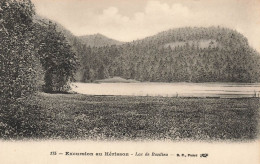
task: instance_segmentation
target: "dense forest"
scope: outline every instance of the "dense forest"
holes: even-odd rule
[[[143,39],[125,43],[110,39],[100,34],[89,35],[76,37],[57,22],[57,30],[63,33],[77,54],[80,62],[77,69],[76,80],[83,82],[92,82],[96,80],[117,76],[127,79],[134,79],[139,81],[162,82],[250,82],[260,82],[260,57],[259,53],[249,46],[247,39],[241,34],[234,30],[221,27],[210,27],[206,28],[200,27],[189,27],[173,29],[166,31],[160,33]],[[44,19],[38,16],[36,20],[40,18],[48,23],[48,19]]]
[[[134,79],[140,81],[163,82],[260,82],[260,54],[250,47],[246,38],[241,34],[236,31],[227,28],[215,27],[204,28],[194,27],[195,28],[188,27],[186,28],[180,28],[162,32],[154,36],[120,45],[93,46],[84,44],[76,39],[72,43],[77,52],[81,62],[81,66],[78,70],[77,76],[77,80],[83,82],[92,82],[98,79],[102,79],[110,77],[119,76],[128,79]]]
[[[65,92],[69,90],[69,82],[73,80],[73,76],[75,73],[77,64],[77,55],[63,33],[58,31],[55,24],[51,22],[47,23],[43,21],[34,19],[35,12],[34,7],[30,0],[1,0],[0,3],[0,136],[4,137],[11,134],[19,136],[19,130],[22,125],[26,129],[30,129],[34,128],[34,124],[30,124],[31,119],[24,122],[23,117],[27,111],[23,104],[26,100],[25,99],[33,95],[37,91],[41,90],[47,92]]]

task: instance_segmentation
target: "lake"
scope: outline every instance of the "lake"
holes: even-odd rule
[[[145,82],[143,83],[72,83],[72,90],[78,93],[90,95],[114,95],[137,96],[153,96],[174,97],[215,97],[226,98],[249,97],[260,97],[260,83],[161,83]]]

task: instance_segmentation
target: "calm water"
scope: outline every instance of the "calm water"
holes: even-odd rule
[[[241,83],[72,83],[72,90],[78,93],[90,95],[116,95],[139,96],[153,96],[174,97],[260,97],[260,83],[247,83],[249,84]]]

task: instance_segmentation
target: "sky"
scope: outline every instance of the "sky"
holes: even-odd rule
[[[58,22],[77,36],[94,34],[99,33],[111,38],[121,41],[131,41],[153,35],[166,30],[174,28],[191,26],[192,27],[199,27],[220,26],[234,29],[241,33],[248,38],[249,44],[254,48],[260,52],[260,0],[32,0],[36,8],[36,12],[40,15]]]

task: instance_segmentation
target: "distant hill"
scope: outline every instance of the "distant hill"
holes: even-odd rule
[[[221,45],[226,46],[232,46],[237,45],[242,46],[248,46],[248,42],[246,38],[241,34],[234,30],[226,28],[218,27],[212,27],[214,26],[206,28],[204,27],[190,27],[178,28],[165,31],[159,33],[155,35],[147,37],[143,39],[135,41],[134,44],[154,45],[159,46],[157,45],[162,45],[164,46],[168,44],[174,44],[178,43],[183,44],[179,46],[184,46],[187,42],[191,47],[193,43],[194,47],[195,46],[199,45],[199,47],[204,48],[208,47],[210,43],[215,47],[220,47]]]
[[[111,39],[101,34],[93,34],[95,35],[90,35],[80,36],[78,37],[80,41],[84,44],[88,46],[93,46],[91,47],[95,46],[98,47],[114,45],[120,45],[124,43],[125,42],[116,41],[118,40]]]
[[[57,23],[57,30],[63,33],[77,54],[80,64],[76,76],[76,80],[84,82],[93,82],[97,80],[116,77],[120,77],[126,79],[133,79],[139,81],[164,82],[260,82],[260,54],[249,46],[247,38],[235,30],[219,27],[191,27],[171,29],[143,39],[125,43],[114,40],[100,34],[89,35],[77,37],[61,25]],[[35,17],[35,21],[47,23],[50,20],[39,17]]]
[[[246,38],[241,34],[234,30],[220,27],[211,27],[207,28],[201,27],[187,27],[168,30],[149,37],[120,45],[100,47],[82,47],[82,66],[79,71],[79,75],[77,80],[84,82],[89,82],[97,80],[116,76],[128,79],[134,79],[140,81],[165,82],[260,82],[260,54],[250,47]]]

